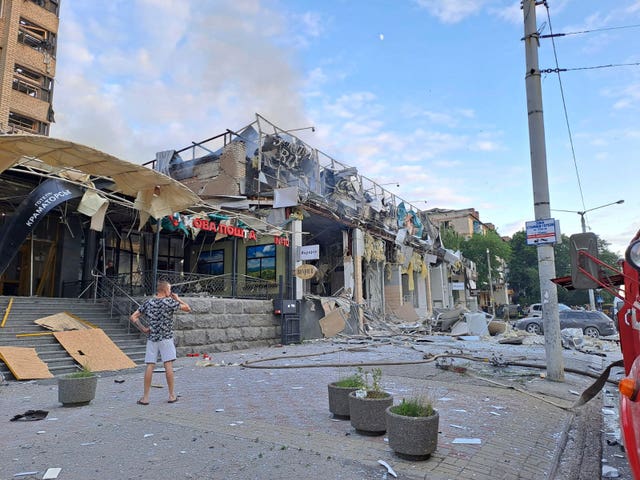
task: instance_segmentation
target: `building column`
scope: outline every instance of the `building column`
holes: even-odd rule
[[[291,261],[292,266],[291,271],[287,272],[290,277],[293,290],[293,298],[299,300],[303,298],[304,290],[303,292],[304,285],[303,280],[294,275],[295,269],[303,263],[299,258],[299,251],[302,244],[302,220],[293,220],[290,227],[291,235],[290,249]]]
[[[364,331],[364,312],[362,307],[364,302],[363,293],[363,282],[362,261],[362,257],[364,253],[364,235],[362,230],[355,228],[352,232],[352,247],[354,267],[353,271],[354,279],[354,299],[358,307],[359,326],[361,331]]]

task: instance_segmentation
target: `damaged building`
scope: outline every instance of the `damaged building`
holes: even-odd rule
[[[152,167],[186,185],[206,202],[220,209],[221,214],[208,216],[176,215],[168,226],[170,230],[183,233],[185,240],[184,263],[195,273],[261,279],[284,319],[283,328],[299,334],[300,338],[314,338],[336,332],[357,333],[364,331],[371,322],[391,317],[400,321],[415,321],[428,318],[434,307],[451,308],[472,288],[475,271],[461,256],[442,247],[438,231],[427,214],[360,173],[356,168],[337,161],[256,114],[256,121],[236,132],[230,131],[184,148],[159,152]],[[463,296],[456,294],[462,284]]]
[[[255,121],[236,132],[230,130],[186,147],[159,152],[149,165],[133,165],[84,146],[40,136],[16,135],[0,136],[6,216],[2,217],[2,243],[12,255],[6,256],[0,272],[0,288],[3,295],[64,297],[113,295],[113,289],[104,292],[101,277],[110,276],[121,292],[137,297],[152,294],[156,278],[167,278],[183,296],[273,300],[273,309],[285,342],[343,333],[361,334],[379,321],[417,323],[429,319],[436,309],[452,309],[463,299],[467,308],[476,310],[469,300],[476,273],[471,263],[441,245],[439,231],[427,214],[358,172],[356,168],[333,159],[258,115]],[[12,231],[12,223],[19,222],[22,212],[37,213],[38,220]],[[53,190],[65,193],[41,209],[38,198],[51,198]]]

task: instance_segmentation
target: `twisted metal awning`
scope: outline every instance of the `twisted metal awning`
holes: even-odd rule
[[[0,173],[10,169],[25,171],[48,178],[57,177],[78,185],[97,190],[94,184],[99,180],[105,180],[109,185],[109,189],[101,189],[100,192],[113,200],[141,211],[156,219],[202,205],[201,198],[183,184],[163,174],[143,166],[126,161],[84,145],[49,137],[34,135],[2,135],[0,139]]]

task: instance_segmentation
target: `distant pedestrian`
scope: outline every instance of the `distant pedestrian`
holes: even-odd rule
[[[106,276],[110,277],[114,277],[116,274],[114,266],[113,261],[109,260],[107,263],[107,266],[105,272]]]
[[[144,333],[148,334],[145,358],[146,368],[144,378],[144,386],[143,397],[139,399],[137,403],[143,405],[148,405],[152,377],[156,362],[159,354],[164,365],[169,397],[167,402],[174,403],[178,400],[174,390],[174,379],[173,362],[176,358],[176,351],[173,336],[173,313],[179,309],[186,312],[191,312],[190,306],[179,298],[176,294],[171,292],[171,285],[166,281],[159,281],[157,287],[157,292],[154,297],[144,302],[130,317],[131,321]],[[148,326],[143,325],[140,321],[142,314],[148,319]]]

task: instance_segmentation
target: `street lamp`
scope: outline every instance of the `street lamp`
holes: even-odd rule
[[[315,126],[307,126],[309,127],[304,127],[291,129],[287,130],[282,130],[283,133],[287,133],[287,134],[291,132],[306,130],[311,130],[311,132],[315,132]]]
[[[585,214],[592,211],[612,205],[625,203],[623,199],[617,201],[609,203],[581,211],[575,211],[556,209],[550,209],[553,211],[565,212],[570,213],[575,213],[581,216],[581,225],[582,233],[586,233],[586,229]],[[595,310],[595,301],[593,289],[589,289],[589,296],[590,306],[591,310]]]

